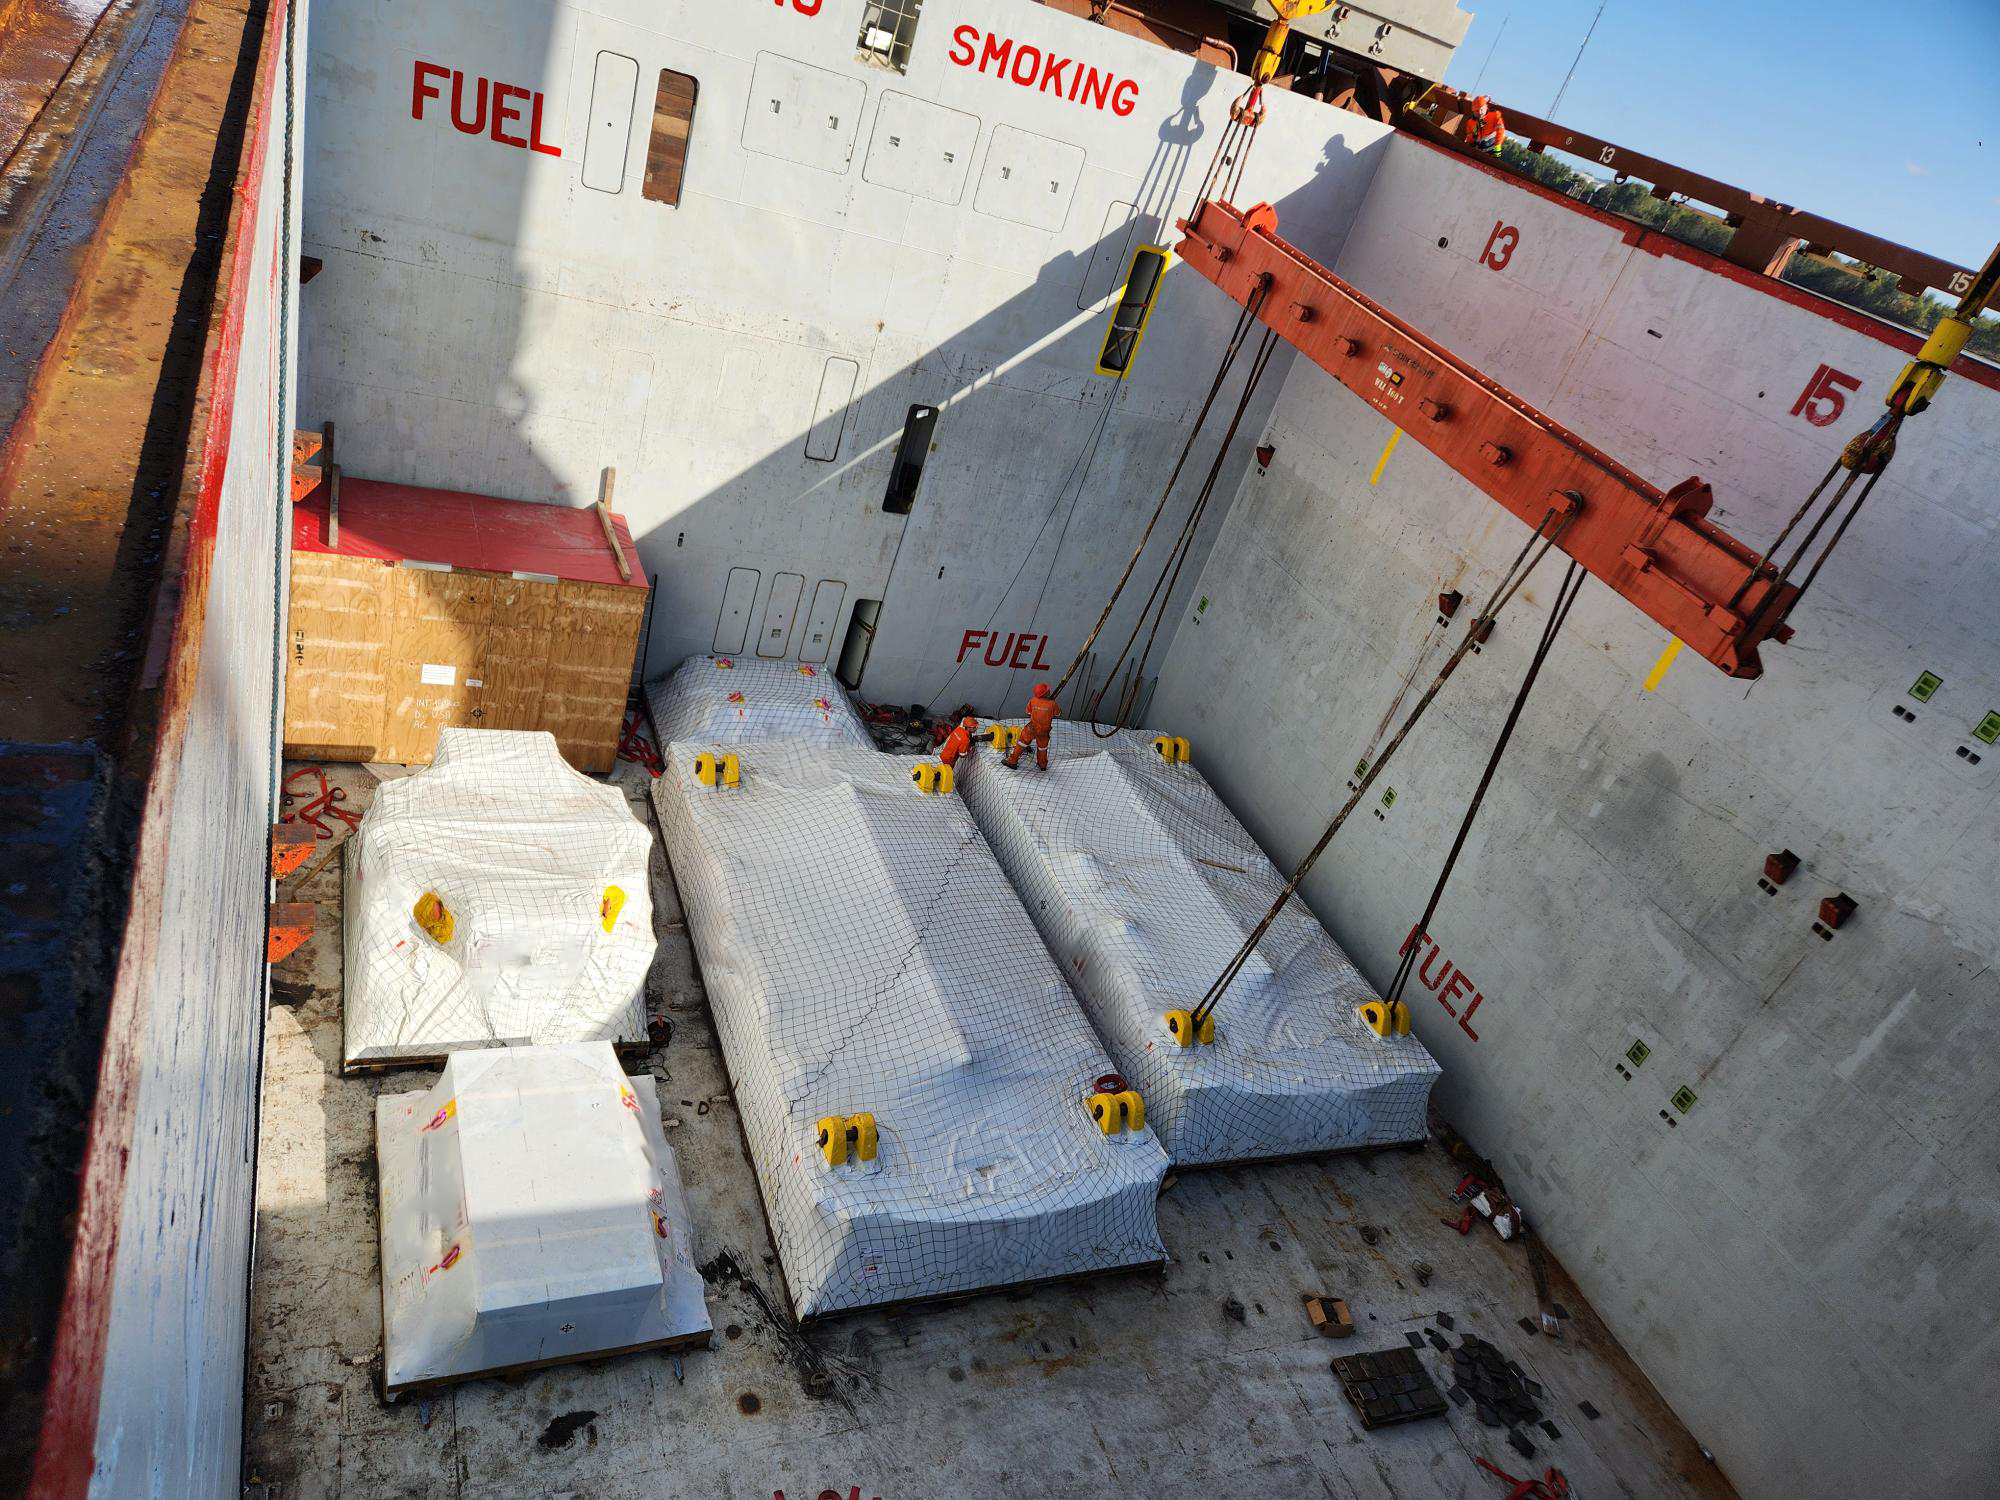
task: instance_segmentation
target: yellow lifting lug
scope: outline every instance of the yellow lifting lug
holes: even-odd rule
[[[1187,738],[1162,735],[1153,740],[1153,749],[1168,763],[1187,764],[1190,759],[1190,747]]]
[[[1128,1089],[1117,1093],[1098,1092],[1091,1094],[1086,1102],[1090,1117],[1104,1135],[1111,1136],[1126,1131],[1138,1132],[1145,1126],[1145,1111],[1141,1096],[1135,1091]]]
[[[713,787],[719,785],[732,788],[740,785],[740,762],[737,754],[704,751],[697,756],[695,765],[697,781],[704,786]]]
[[[1145,1110],[1142,1098],[1136,1091],[1128,1089],[1113,1096],[1115,1103],[1119,1109],[1126,1129],[1134,1133],[1145,1128]]]
[[[954,784],[953,768],[940,762],[924,761],[912,766],[911,779],[923,794],[951,794]]]
[[[1359,1012],[1364,1022],[1375,1035],[1386,1038],[1392,1035],[1408,1035],[1410,1031],[1409,1011],[1407,1005],[1401,1002],[1371,1001],[1359,1006]]]
[[[818,1123],[817,1134],[817,1144],[828,1166],[837,1167],[846,1161],[848,1149],[848,1138],[845,1119],[838,1116],[823,1117]]]
[[[441,946],[451,942],[455,923],[453,914],[435,891],[425,891],[412,907],[412,916],[422,930]]]
[[[878,1136],[875,1118],[871,1113],[865,1112],[850,1116],[827,1116],[818,1121],[816,1140],[823,1157],[830,1167],[842,1166],[851,1158],[858,1163],[873,1162],[877,1156]]]
[[[1198,1027],[1194,1022],[1190,1012],[1182,1008],[1166,1012],[1163,1018],[1172,1037],[1180,1047],[1187,1048],[1197,1044],[1212,1045],[1215,1037],[1215,1027],[1212,1013],[1205,1017]]]
[[[995,723],[988,726],[986,732],[993,749],[1003,751],[1011,747],[1019,738],[1022,731],[1020,726]]]

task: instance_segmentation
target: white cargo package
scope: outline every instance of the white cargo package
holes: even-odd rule
[[[797,738],[869,748],[873,745],[865,727],[842,689],[826,669],[803,663],[698,655],[689,658],[671,674],[646,684],[647,703],[660,747],[679,742],[711,747],[734,746],[761,739]]]
[[[626,1078],[609,1043],[455,1052],[433,1088],[376,1099],[384,1340],[384,1386],[387,1394],[498,1370],[511,1370],[657,1346],[703,1344],[711,1327],[676,1161],[662,1130],[652,1076]]]
[[[1182,1047],[1168,1031],[1166,1012],[1191,1010],[1267,911],[1285,881],[1189,761],[1171,761],[1157,751],[1154,733],[1129,729],[1099,740],[1090,725],[1058,720],[1052,735],[1050,769],[1038,771],[1031,751],[1010,771],[987,741],[958,765],[957,788],[1054,953],[1072,977],[1121,1070],[1147,1101],[1148,1116],[1176,1166],[1242,1161],[1423,1140],[1428,1101],[1439,1067],[1413,1035],[1379,1037],[1362,1020],[1358,1007],[1380,997],[1300,901],[1289,902],[1215,1008],[1214,1042]]]
[[[444,729],[431,765],[382,786],[346,848],[344,900],[344,1064],[436,1060],[455,1050],[480,1046],[588,1041],[645,1042],[643,986],[655,950],[648,873],[651,833],[632,813],[622,792],[571,769],[549,733]]]
[[[1104,1133],[1089,1112],[1112,1064],[958,798],[922,792],[912,781],[913,759],[785,739],[743,746],[740,786],[705,786],[694,773],[695,748],[672,744],[654,795],[794,1311],[803,1319],[846,1309],[1163,1261],[1154,1205],[1167,1160],[1149,1128]],[[873,1161],[837,1146],[846,1159],[832,1164],[820,1144],[821,1124],[864,1121],[878,1141]]]

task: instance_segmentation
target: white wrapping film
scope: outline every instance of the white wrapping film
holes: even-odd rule
[[[1093,1084],[1112,1065],[966,811],[954,796],[924,795],[911,782],[913,759],[784,739],[744,747],[739,788],[708,788],[694,778],[695,745],[671,744],[653,792],[790,1294],[799,1317],[1164,1260],[1154,1205],[1167,1160],[1149,1129],[1106,1138],[1086,1113]],[[816,1145],[819,1120],[872,1113],[880,1143],[874,1163],[828,1166]]]
[[[1377,1038],[1357,1012],[1378,995],[1300,901],[1290,901],[1217,1004],[1215,1043],[1183,1049],[1169,1036],[1163,1014],[1193,1008],[1281,891],[1285,880],[1190,763],[1169,764],[1153,749],[1154,733],[1129,729],[1099,740],[1088,725],[1059,720],[1053,728],[1050,770],[1037,771],[1032,750],[1010,771],[983,737],[972,758],[959,761],[957,787],[1051,949],[1067,968],[1121,1070],[1146,1099],[1148,1114],[1176,1166],[1250,1160],[1420,1140],[1426,1135],[1427,1098],[1440,1069],[1415,1037]]]
[[[506,1044],[646,1040],[642,987],[655,950],[648,873],[651,836],[618,791],[571,769],[548,733],[444,729],[430,766],[383,785],[345,850],[345,1063],[438,1058],[457,1049]],[[416,906],[434,894],[450,921],[419,922]]]
[[[386,1391],[498,1370],[563,1361],[697,1337],[711,1328],[676,1160],[664,1137],[652,1076],[626,1078],[609,1043],[467,1051],[452,1055],[432,1089],[376,1099]]]
[[[646,684],[647,702],[660,746],[684,741],[711,748],[774,738],[794,738],[869,748],[873,745],[861,720],[842,689],[826,669],[803,663],[699,655],[688,658],[672,674]]]

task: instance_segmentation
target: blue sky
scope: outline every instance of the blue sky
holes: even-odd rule
[[[2000,0],[1911,0],[1886,5],[1847,0],[1610,0],[1554,118],[1578,130],[1976,268],[2000,236]],[[1476,17],[1445,78],[1454,88],[1478,87],[1496,101],[1546,117],[1599,0],[1458,0]]]

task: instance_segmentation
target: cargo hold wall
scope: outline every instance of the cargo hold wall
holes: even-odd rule
[[[1585,583],[1431,927],[1410,992],[1416,1029],[1444,1066],[1440,1107],[1484,1151],[1615,1334],[1745,1495],[1985,1493],[2000,1460],[1988,1414],[2000,1401],[2000,1336],[1982,1309],[2000,1267],[2000,1174],[1983,1134],[2000,1019],[1992,891],[2000,887],[2000,753],[1973,732],[2000,703],[1999,377],[1967,366],[1904,432],[1898,457],[1754,685],[1731,681],[1687,654],[1648,692],[1664,634],[1599,583]],[[1662,487],[1697,473],[1715,485],[1717,519],[1753,544],[1768,539],[1878,403],[1915,339],[1402,137],[1393,142],[1334,269],[1358,287]],[[1228,749],[1203,764],[1226,800],[1282,865],[1298,858],[1330,817],[1409,673],[1426,683],[1448,648],[1435,596],[1451,589],[1481,603],[1528,531],[1414,442],[1381,460],[1391,426],[1314,366],[1293,368],[1265,433],[1276,459],[1245,479],[1174,641],[1152,717],[1162,730]],[[1385,797],[1349,821],[1304,891],[1370,979],[1386,983],[1421,911],[1554,596],[1560,568],[1544,562],[1479,656],[1468,659],[1377,785]],[[1858,912],[1828,938],[1813,930],[1820,900],[1845,891]],[[1758,884],[1767,853],[1799,854],[1800,871],[1768,895]],[[1943,682],[1921,702],[1909,690],[1926,670]]]
[[[900,70],[859,54],[854,7],[500,3],[469,9],[330,0],[317,6],[306,210],[307,248],[325,267],[304,291],[303,421],[335,420],[348,473],[562,504],[589,504],[608,465],[656,595],[648,664],[655,674],[699,650],[839,666],[846,643],[865,648],[869,698],[1016,710],[1036,676],[1056,676],[1079,645],[1167,477],[1235,319],[1185,272],[1169,270],[1131,374],[1122,381],[1094,371],[1116,294],[1140,245],[1173,242],[1173,219],[1190,206],[1244,78],[1026,0],[930,0]],[[1272,97],[1257,156],[1279,179],[1316,184],[1292,228],[1323,256],[1336,253],[1390,131],[1288,93]],[[1228,455],[1224,496],[1250,459],[1247,433]],[[1122,640],[1144,590],[1136,590],[1106,634]],[[907,461],[913,486],[900,513],[888,493]],[[1205,471],[1226,408],[1189,466]],[[1195,544],[1197,563],[1221,517],[1219,499]]]
[[[192,405],[168,412],[146,439],[187,448],[178,486],[166,494],[156,578],[140,579],[151,603],[134,626],[144,644],[113,785],[133,840],[74,1236],[75,1240],[32,1481],[37,1497],[212,1496],[240,1487],[246,1320],[254,1218],[253,1169],[261,1078],[270,828],[276,816],[280,603],[284,594],[297,258],[295,123],[303,52],[301,0],[244,8],[193,4],[177,55],[221,74],[210,90],[177,90],[170,71],[163,108],[199,117],[149,121],[123,203],[156,238],[114,260],[121,307],[141,309],[187,246],[159,240],[161,205],[201,202],[220,255],[214,282],[180,289],[199,374]],[[135,358],[100,389],[94,436],[115,451],[134,405],[143,419],[160,373]],[[120,551],[122,572],[143,573],[144,542]]]

